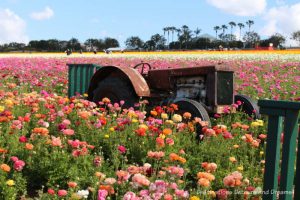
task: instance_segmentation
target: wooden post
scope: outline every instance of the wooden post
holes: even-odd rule
[[[298,152],[296,170],[296,179],[294,184],[295,168],[294,170],[295,163],[298,132],[298,122],[300,106],[300,102],[277,101],[269,100],[259,100],[258,104],[260,107],[260,113],[265,114],[269,116],[266,156],[266,161],[264,179],[263,200],[277,200],[277,192],[279,192],[280,200],[293,200],[293,189],[295,192],[295,200],[300,199],[300,190],[299,192],[300,184],[300,153]],[[282,118],[284,118],[284,140],[282,153],[282,157],[280,181],[280,190],[278,190],[278,179],[277,181],[280,159],[280,136],[282,129]],[[300,147],[300,142],[298,142],[298,150]]]

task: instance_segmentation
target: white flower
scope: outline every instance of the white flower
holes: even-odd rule
[[[89,192],[88,190],[79,190],[77,193],[77,195],[84,198],[88,198]]]

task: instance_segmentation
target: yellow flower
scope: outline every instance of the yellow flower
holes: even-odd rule
[[[15,184],[14,180],[13,180],[9,179],[11,180],[6,181],[6,184],[9,186],[14,186]]]
[[[257,127],[265,125],[263,124],[265,123],[261,120],[257,120],[251,123],[251,127]]]
[[[171,120],[166,120],[165,123],[171,125],[173,125],[175,123]]]
[[[238,167],[237,168],[238,171],[243,171],[243,166],[240,166]]]
[[[160,134],[159,137],[163,139],[165,139],[166,136],[164,134]]]
[[[166,113],[161,113],[161,118],[164,119],[168,119],[168,114]]]
[[[234,157],[229,157],[230,162],[237,162],[236,158]]]
[[[260,151],[260,154],[261,156],[265,154],[264,153],[263,151]]]
[[[111,137],[107,134],[103,136],[106,138],[108,138]]]
[[[143,130],[148,130],[148,126],[144,124],[140,124],[139,127],[140,128],[145,129]]]
[[[216,197],[216,193],[213,191],[208,191],[207,193],[210,197],[215,198]]]
[[[182,116],[177,114],[174,114],[172,118],[172,120],[176,123],[183,121],[182,120]]]
[[[110,131],[113,132],[115,131],[114,127],[109,128]]]
[[[5,108],[4,106],[0,106],[0,112],[2,112],[6,109]]]
[[[200,200],[200,198],[196,196],[192,196],[191,198],[190,196],[190,200]]]
[[[233,144],[233,148],[237,149],[238,147],[239,149],[239,145],[235,144],[234,146]]]
[[[88,97],[88,94],[86,93],[83,94],[84,97]]]
[[[138,120],[134,118],[133,120],[132,118],[132,123],[137,123],[138,121]]]
[[[12,104],[14,104],[12,100],[8,99],[6,99],[5,102],[6,106],[10,107],[14,105]]]

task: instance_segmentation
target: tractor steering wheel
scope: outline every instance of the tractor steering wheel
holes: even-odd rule
[[[150,64],[145,62],[142,62],[138,64],[133,67],[135,69],[136,69],[141,66],[142,66],[141,73],[142,74],[144,74],[144,68],[147,67],[148,69],[148,71],[152,69],[151,65]]]

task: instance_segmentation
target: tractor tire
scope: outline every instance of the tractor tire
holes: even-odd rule
[[[249,97],[245,95],[243,95],[237,94],[239,95],[235,95],[234,100],[235,104],[237,101],[241,101],[242,103],[241,107],[241,111],[247,114],[255,119],[260,119],[259,108],[256,102],[254,101]]]
[[[138,102],[138,97],[136,94],[134,89],[129,81],[123,80],[119,78],[113,77],[108,77],[99,82],[97,87],[93,92],[93,102],[97,103],[101,101],[104,97],[106,97],[110,99],[112,103],[120,103],[121,99],[125,101],[123,107],[127,108],[135,106],[133,105]]]
[[[179,99],[175,99],[173,102],[173,103],[178,105],[178,109],[179,109],[178,113],[181,114],[185,113],[183,112],[187,112],[191,113],[192,117],[199,117],[201,120],[206,121],[210,124],[210,118],[208,113],[202,104],[194,100],[189,99],[185,98],[181,98]]]
[[[192,118],[197,117],[199,117],[201,120],[209,122],[208,123],[208,125],[211,125],[210,118],[206,110],[202,104],[194,100],[189,99],[185,98],[181,98],[179,99],[175,99],[173,103],[178,105],[178,113],[182,115],[184,112],[188,112],[191,113],[192,117]],[[200,141],[203,139],[204,132],[203,134],[202,129],[203,128],[200,124],[196,124],[195,130],[196,134],[196,138],[199,142]]]

